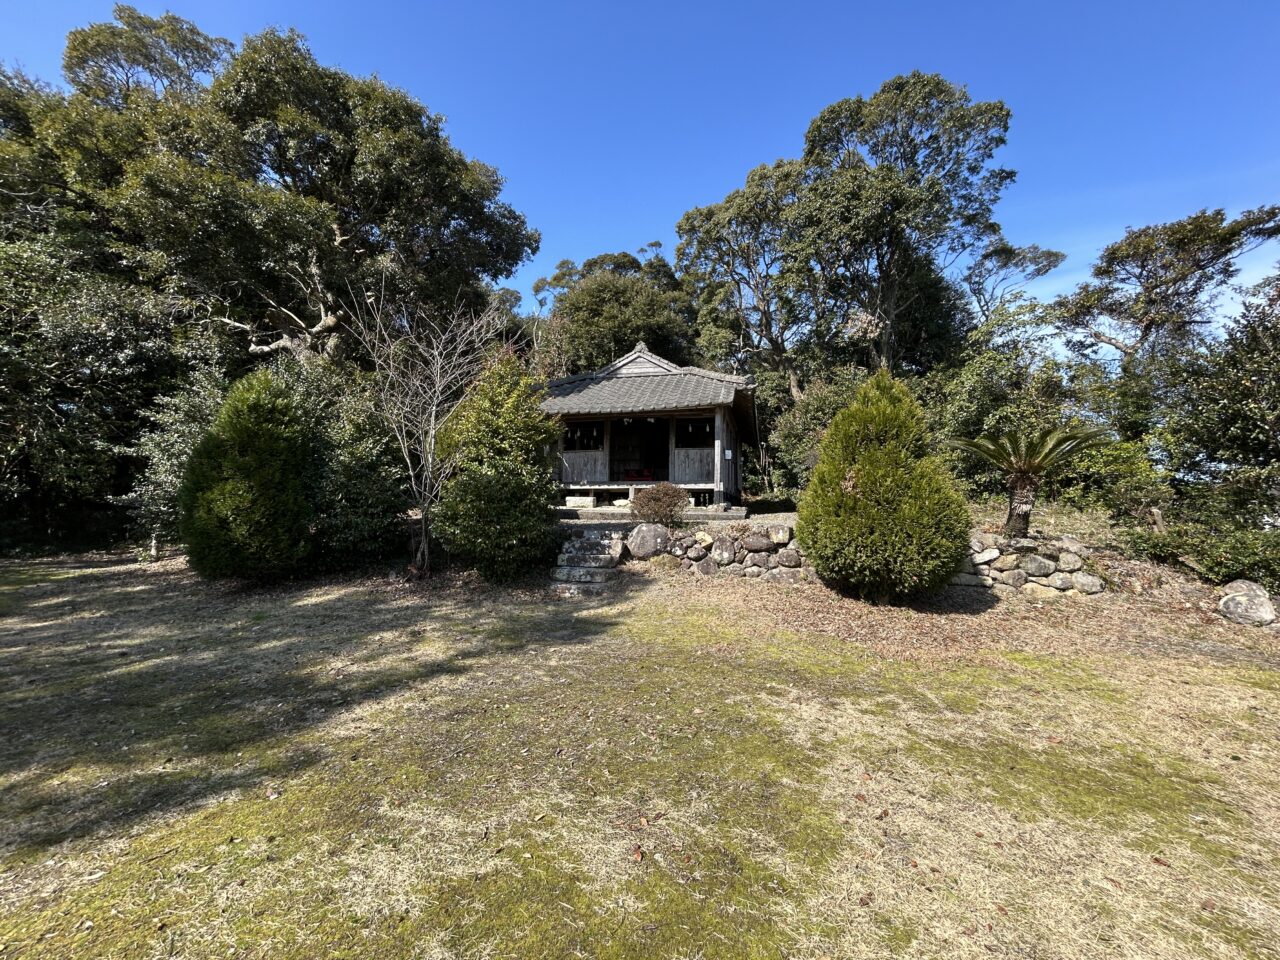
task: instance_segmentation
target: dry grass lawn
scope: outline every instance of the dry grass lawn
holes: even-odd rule
[[[117,556],[0,566],[0,958],[447,958],[1280,957],[1280,635],[1225,625],[1208,590],[1148,567],[1101,559],[1116,593],[1038,606],[954,591],[924,607],[875,608],[813,588],[693,580],[682,574],[631,571],[606,603],[551,603],[541,591],[493,591],[463,579],[414,587],[338,579],[267,592],[207,587],[175,559],[144,567]]]

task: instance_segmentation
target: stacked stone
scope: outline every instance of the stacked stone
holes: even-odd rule
[[[626,539],[631,556],[641,559],[666,554],[679,558],[683,568],[701,576],[725,575],[776,582],[792,583],[817,579],[808,564],[789,524],[777,523],[738,532],[719,530],[714,533],[704,530],[674,532],[658,524],[642,524],[636,527]]]
[[[1084,560],[1092,550],[1076,538],[1067,536],[1051,540],[1028,538],[1007,539],[993,534],[980,533],[970,541],[968,554],[959,573],[951,580],[954,585],[990,589],[1002,598],[1022,594],[1039,599],[1101,593],[1106,587],[1102,579],[1084,570]]]

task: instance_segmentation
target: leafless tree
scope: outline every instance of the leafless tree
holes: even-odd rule
[[[454,466],[451,454],[440,446],[441,436],[471,384],[478,378],[508,318],[494,306],[478,312],[459,307],[446,314],[434,313],[419,306],[405,306],[371,294],[353,309],[358,318],[353,330],[373,361],[376,386],[375,401],[395,436],[409,474],[412,492],[419,514],[418,541],[411,570],[417,577],[429,573],[431,515]]]

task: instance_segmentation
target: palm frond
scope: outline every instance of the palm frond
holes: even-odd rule
[[[1039,475],[1086,451],[1103,445],[1109,441],[1108,430],[1097,427],[1059,426],[1040,431],[1021,431],[1013,430],[998,434],[990,434],[972,439],[955,439],[947,442],[948,447],[973,454],[989,462],[1004,472],[1012,474]]]

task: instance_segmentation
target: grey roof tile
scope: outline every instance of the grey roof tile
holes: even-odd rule
[[[732,404],[738,391],[749,392],[754,388],[749,379],[690,367],[678,367],[650,353],[640,344],[632,353],[601,370],[551,381],[547,385],[547,396],[540,406],[548,413],[576,415],[678,410]],[[646,361],[644,373],[619,373],[629,360]]]

